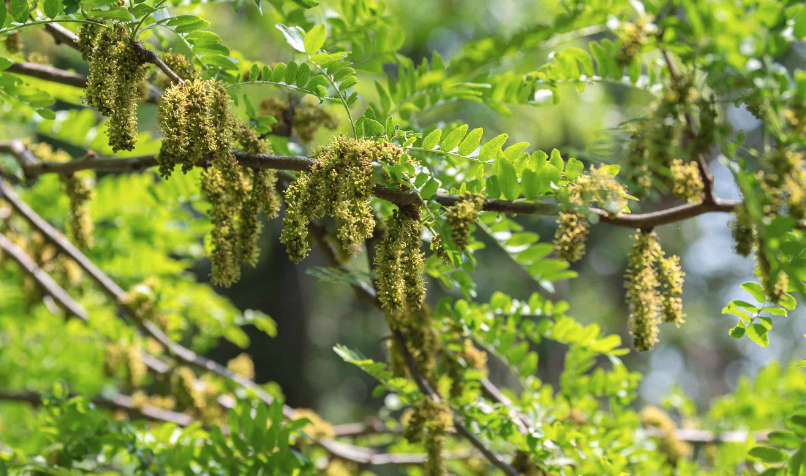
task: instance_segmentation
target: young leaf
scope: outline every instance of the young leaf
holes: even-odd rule
[[[501,191],[508,200],[513,200],[517,199],[520,193],[520,188],[517,177],[516,171],[512,162],[502,157],[499,161],[500,167],[499,182],[501,187]]]
[[[318,52],[324,44],[326,39],[326,28],[324,24],[320,24],[315,27],[305,34],[303,44],[304,52],[310,55],[312,55]]]
[[[43,6],[44,11],[47,16],[52,19],[62,13],[63,7],[62,0],[45,0]]]
[[[508,134],[500,134],[482,146],[479,153],[478,159],[481,161],[487,161],[496,158],[498,152],[501,148],[508,138]]]
[[[429,150],[433,149],[439,142],[441,136],[442,130],[440,129],[436,129],[429,134],[423,139],[422,148]]]
[[[465,124],[455,129],[445,137],[440,146],[442,151],[449,152],[456,148],[464,137],[468,128],[468,124]]]
[[[289,27],[279,23],[274,26],[280,30],[284,37],[284,38],[289,45],[296,50],[302,53],[306,53],[304,45],[304,31],[299,27]]]
[[[272,81],[277,82],[281,82],[285,80],[287,67],[285,63],[280,62],[276,64],[274,68],[272,77]]]
[[[310,77],[310,66],[306,63],[302,63],[299,67],[297,74],[296,80],[296,84],[300,87],[304,87],[308,81]]]
[[[474,152],[478,146],[483,133],[483,128],[476,128],[469,133],[459,145],[458,152],[460,155],[467,156]]]
[[[24,23],[27,21],[29,13],[29,6],[26,0],[11,0],[9,6],[11,15],[15,22]]]
[[[290,61],[286,67],[285,82],[289,85],[293,85],[296,81],[297,76],[298,66],[294,61]]]

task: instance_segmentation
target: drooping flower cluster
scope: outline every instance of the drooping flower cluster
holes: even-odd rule
[[[640,199],[648,196],[654,185],[671,189],[678,196],[690,202],[696,202],[701,198],[702,182],[698,169],[692,165],[691,160],[685,161],[678,159],[685,156],[694,159],[709,152],[718,135],[717,112],[715,98],[705,98],[694,88],[691,78],[685,78],[679,82],[674,82],[660,99],[651,105],[652,110],[646,119],[632,122],[629,126],[630,139],[628,143],[626,171],[632,194]],[[687,118],[696,117],[696,131],[689,130]]]
[[[745,257],[749,256],[756,246],[758,239],[752,218],[743,204],[735,208],[732,213],[733,219],[730,224],[735,245],[734,245],[736,253]]]
[[[158,158],[162,177],[169,177],[177,165],[181,164],[184,173],[209,159],[210,166],[205,169],[202,179],[202,191],[211,206],[209,213],[214,227],[210,235],[209,254],[212,266],[212,282],[217,285],[229,286],[240,278],[240,262],[256,264],[259,253],[257,242],[260,229],[257,213],[261,210],[271,217],[275,217],[280,206],[275,193],[276,175],[275,171],[251,171],[240,166],[230,151],[237,140],[246,153],[257,154],[270,152],[270,145],[247,126],[238,123],[230,108],[230,98],[220,82],[209,80],[190,80],[171,86],[165,93],[157,115],[164,137]]]
[[[704,188],[704,184],[696,162],[693,161],[686,163],[679,159],[673,159],[670,169],[673,185],[673,193],[678,197],[690,203],[695,203],[700,202]]]
[[[167,67],[183,80],[186,81],[197,79],[198,73],[193,64],[183,55],[169,51],[161,54],[160,58]],[[163,72],[159,71],[154,79],[154,85],[162,89],[168,89],[172,84],[172,80],[166,75]]]
[[[107,375],[112,376],[116,375],[121,366],[125,367],[126,375],[126,384],[131,388],[135,388],[139,386],[147,372],[147,368],[140,355],[140,353],[136,346],[113,343],[108,345],[106,350],[105,371]]]
[[[676,433],[677,428],[673,420],[662,409],[652,406],[646,406],[641,411],[640,415],[642,425],[655,428],[661,432],[660,443],[660,449],[668,458],[671,464],[675,465],[678,460],[686,458],[691,454],[691,448],[687,443],[677,438]]]
[[[378,298],[385,310],[394,311],[402,309],[404,305],[410,309],[419,309],[425,296],[425,288],[423,276],[424,269],[423,254],[420,250],[420,224],[416,209],[409,207],[396,211],[385,220],[387,235],[378,247],[375,262],[377,280]]]
[[[132,315],[142,322],[153,322],[164,327],[165,323],[163,317],[158,314],[158,307],[159,293],[161,286],[160,280],[154,277],[150,277],[145,280],[131,287],[129,291],[121,297],[120,304],[128,308]]]
[[[627,301],[630,309],[630,330],[635,348],[640,351],[650,350],[658,340],[658,326],[661,321],[661,313],[665,322],[679,325],[684,322],[685,316],[682,311],[682,288],[685,274],[680,267],[678,256],[665,257],[654,232],[644,232],[640,231],[632,237],[635,241],[628,262],[625,284]]]
[[[85,173],[79,174],[61,175],[62,188],[69,199],[70,205],[69,223],[67,229],[68,235],[79,248],[92,248],[94,241],[94,225],[90,213],[90,207],[94,192],[92,186],[93,178]],[[32,154],[42,161],[63,163],[71,160],[70,155],[62,149],[55,150],[48,144],[43,142],[35,144],[29,144],[28,148]]]
[[[803,154],[789,150],[777,149],[765,157],[762,170],[757,173],[761,188],[767,199],[763,211],[769,216],[779,215],[786,212],[798,221],[806,218],[806,172]]]
[[[333,426],[314,411],[306,408],[299,408],[294,410],[294,420],[308,419],[309,423],[301,428],[301,431],[310,436],[316,438],[332,438],[334,434]]]
[[[227,365],[227,369],[250,380],[254,379],[255,375],[255,368],[254,363],[249,354],[245,353],[241,353],[236,357],[228,361]]]
[[[413,407],[411,412],[407,414],[404,422],[405,428],[404,435],[407,440],[411,442],[423,441],[426,450],[427,460],[424,473],[428,476],[444,476],[446,472],[444,457],[442,453],[446,436],[452,428],[452,417],[449,409],[444,403],[435,401],[429,397],[425,397]]]
[[[572,262],[580,260],[585,252],[585,241],[589,233],[589,223],[580,212],[571,209],[585,206],[600,207],[614,216],[627,208],[627,202],[623,188],[604,168],[595,169],[591,167],[590,171],[582,173],[575,182],[568,186],[561,200],[570,211],[559,212],[557,221],[558,227],[555,233],[554,242],[554,248],[559,258]]]
[[[306,96],[301,103],[295,98],[288,102],[284,102],[274,98],[267,98],[262,101],[259,110],[262,115],[268,115],[273,117],[277,120],[278,126],[277,132],[284,132],[293,133],[303,143],[309,143],[314,139],[316,132],[323,127],[333,131],[338,127],[338,123],[326,108],[320,107],[314,97]]]
[[[374,184],[372,172],[373,161],[389,163],[397,163],[403,151],[392,144],[361,139],[355,140],[340,136],[327,146],[319,148],[314,155],[316,161],[309,171],[303,172],[295,182],[291,184],[285,193],[285,200],[288,207],[280,240],[286,244],[289,258],[297,263],[306,257],[310,247],[307,240],[309,221],[332,215],[340,224],[338,238],[345,250],[351,253],[359,251],[361,241],[372,236],[375,222],[369,203]]]
[[[682,270],[680,264],[680,258],[676,256],[662,257],[659,261],[659,272],[662,290],[662,305],[664,322],[679,325],[685,322],[685,315],[682,308],[682,298],[684,279],[685,274]]]
[[[442,365],[446,370],[446,374],[451,378],[450,396],[455,398],[463,395],[465,391],[465,368],[475,369],[487,375],[487,353],[475,347],[472,340],[466,337],[457,329],[453,329],[454,333],[458,338],[453,340],[451,346],[460,350],[455,350],[451,356],[446,352],[442,352],[443,360]]]
[[[196,415],[207,425],[219,425],[225,422],[226,413],[218,401],[218,392],[214,383],[206,375],[198,381],[193,371],[187,367],[178,367],[170,373],[170,391],[176,403],[177,410],[185,411],[187,410]]]
[[[630,311],[630,330],[635,348],[640,351],[650,350],[658,340],[658,335],[659,313],[661,297],[658,291],[659,283],[656,267],[661,255],[661,249],[654,232],[646,233],[640,232],[632,238],[636,240],[628,260],[625,286],[627,290],[626,296]]]
[[[455,204],[449,207],[447,211],[446,222],[450,228],[451,234],[451,240],[456,248],[461,251],[464,251],[468,242],[471,229],[471,225],[475,222],[484,205],[484,200],[481,195],[468,193],[462,199]]]
[[[23,50],[23,46],[22,37],[20,31],[14,31],[6,36],[4,43],[7,52],[12,55],[20,54]]]
[[[638,19],[635,23],[626,23],[621,26],[621,48],[617,51],[616,61],[621,67],[628,66],[639,53],[642,47],[648,43],[649,39],[656,29],[656,26],[643,17]]]
[[[125,27],[117,22],[105,27],[94,25],[82,25],[79,35],[78,44],[83,58],[91,63],[85,92],[87,104],[97,109],[105,116],[109,116],[109,144],[114,151],[134,149],[137,139],[137,119],[136,112],[139,95],[138,85],[144,81],[148,73],[148,66],[141,57],[139,52],[127,43],[128,35]]]

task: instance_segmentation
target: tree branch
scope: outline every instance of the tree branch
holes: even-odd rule
[[[165,64],[154,51],[146,49],[141,43],[136,41],[128,45],[137,51],[144,62],[154,64],[175,83],[184,84],[184,81]]]
[[[24,75],[48,81],[80,88],[84,88],[86,85],[87,78],[80,74],[63,70],[47,65],[37,63],[24,62],[20,63],[12,63],[5,71],[9,73]]]
[[[68,318],[74,317],[86,322],[88,319],[86,311],[68,295],[68,293],[62,288],[21,249],[4,235],[0,233],[0,249],[5,254],[11,257],[25,271],[32,276],[39,286],[49,295],[62,307],[66,310]]]
[[[609,225],[634,229],[639,228],[647,229],[676,222],[712,212],[729,212],[739,205],[742,201],[713,199],[715,201],[681,205],[670,209],[642,214],[625,214],[610,216],[603,210],[595,208],[591,209],[601,223]],[[47,173],[69,174],[84,170],[119,171],[138,171],[158,165],[157,154],[137,157],[125,158],[89,157],[85,159],[61,163],[21,160],[21,167],[25,175],[30,178]],[[307,171],[315,161],[307,157],[297,156],[282,156],[267,154],[247,154],[239,150],[232,150],[233,154],[241,165],[256,169],[265,169]],[[485,198],[483,210],[501,213],[546,216],[556,216],[561,209],[559,205]],[[418,204],[422,201],[417,193],[405,190],[391,189],[376,183],[373,193],[376,197],[400,205]],[[461,196],[439,192],[434,199],[444,206],[451,206],[462,200]],[[13,141],[0,141],[0,153],[8,153],[16,156],[20,154],[20,146]],[[198,166],[206,165],[207,161],[200,159]]]
[[[127,395],[117,393],[108,398],[102,397],[95,397],[89,400],[95,405],[115,410],[124,410],[138,415],[151,420],[176,424],[183,427],[192,424],[195,420],[190,416],[185,414],[164,409],[149,405],[138,406],[134,404],[133,398]],[[5,390],[0,390],[0,400],[7,401],[25,402],[35,406],[42,405],[42,398],[40,394],[33,392],[17,392]]]

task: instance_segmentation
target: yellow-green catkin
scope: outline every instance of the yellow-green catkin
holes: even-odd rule
[[[5,48],[8,53],[13,55],[20,54],[23,49],[23,45],[21,33],[18,31],[14,31],[6,36],[4,43]]]
[[[117,60],[117,68],[115,81],[116,91],[114,102],[114,110],[110,118],[108,126],[109,144],[115,152],[122,150],[131,151],[136,146],[138,134],[137,129],[137,102],[140,96],[138,84],[145,81],[148,71],[148,65],[142,61],[138,52],[130,47],[125,47]]]
[[[275,118],[278,124],[278,133],[284,128],[286,133],[292,132],[303,144],[311,142],[320,128],[324,127],[330,130],[334,130],[338,127],[338,123],[333,115],[325,108],[318,105],[316,99],[311,96],[306,96],[300,104],[295,98],[289,102],[279,100],[275,98],[266,98],[261,102],[259,110],[262,115],[269,115]]]
[[[733,209],[733,219],[730,223],[736,253],[746,257],[750,255],[755,248],[758,240],[752,218],[743,204]]]
[[[270,218],[276,218],[279,213],[280,203],[276,190],[277,176],[275,170],[267,169],[255,169],[253,186],[250,197],[258,200],[258,208]],[[271,146],[267,140],[261,139],[253,129],[245,124],[240,124],[237,133],[237,139],[243,151],[248,154],[270,154],[272,151]]]
[[[68,226],[69,234],[78,247],[87,249],[92,247],[94,243],[94,234],[93,236],[94,225],[90,213],[90,205],[93,195],[93,190],[89,182],[75,175],[71,175],[63,178],[63,188],[70,201],[69,228]]]
[[[633,238],[635,242],[628,260],[625,286],[627,290],[626,296],[630,311],[630,332],[633,337],[633,345],[639,351],[646,351],[651,349],[658,340],[659,311],[661,306],[661,296],[658,289],[660,285],[656,268],[657,263],[661,256],[661,249],[654,232],[644,232],[639,231]]]
[[[88,35],[95,33],[95,37],[79,38],[82,55],[87,54],[90,66],[85,92],[87,104],[95,108],[105,116],[111,116],[114,112],[114,105],[118,87],[115,80],[117,76],[118,60],[126,47],[124,41],[127,37],[125,29],[121,24],[114,24],[106,28],[82,29],[81,34]]]
[[[385,220],[387,235],[377,248],[375,260],[378,293],[378,297],[384,309],[392,311],[402,309],[404,304],[411,309],[419,309],[425,296],[425,288],[423,276],[424,268],[423,255],[420,251],[420,224],[415,210],[405,209],[396,211]]]
[[[193,80],[197,78],[198,74],[195,68],[189,60],[183,55],[169,50],[160,55],[160,59],[165,63],[168,68],[184,81]],[[163,73],[159,71],[154,79],[154,84],[161,89],[168,89],[172,84],[172,79]]]
[[[558,215],[558,228],[555,234],[553,245],[558,257],[563,260],[574,262],[579,260],[584,256],[586,245],[586,239],[590,230],[589,222],[575,213],[560,212]]]
[[[534,460],[527,452],[518,449],[513,457],[512,461],[512,465],[518,472],[520,474],[524,476],[545,476],[546,474],[542,469],[538,467]]]
[[[679,325],[685,322],[685,315],[683,311],[682,298],[684,279],[685,274],[682,270],[680,264],[680,258],[676,256],[662,257],[659,261],[659,271],[662,288],[662,305],[664,322]]]
[[[701,177],[697,163],[693,161],[686,163],[679,159],[674,159],[670,168],[673,186],[672,192],[678,197],[690,203],[696,203],[701,200],[704,184]]]
[[[591,167],[589,171],[583,172],[567,189],[566,201],[569,209],[591,206],[603,209],[611,215],[618,214],[626,208],[627,202],[623,188],[605,169]],[[555,233],[553,244],[559,258],[573,262],[583,258],[586,248],[585,242],[590,230],[590,223],[576,211],[571,210],[560,212],[557,219],[558,227]]]
[[[456,248],[461,251],[465,250],[468,243],[471,229],[471,225],[475,222],[484,205],[484,198],[480,195],[467,193],[460,201],[448,208],[447,212],[446,221],[451,231],[451,240]]]
[[[425,447],[427,459],[424,470],[426,476],[442,476],[446,475],[445,461],[443,453],[445,439],[452,428],[452,417],[449,409],[444,403],[435,401],[430,397],[425,397],[416,404],[405,420],[404,435],[408,441],[413,442],[423,441]]]
[[[446,264],[450,264],[451,260],[446,250],[439,234],[432,237],[430,248],[439,261]]]
[[[254,379],[255,375],[255,367],[252,358],[247,353],[243,353],[228,361],[227,365],[227,369],[250,380]]]
[[[310,248],[307,238],[309,221],[331,215],[341,223],[338,237],[344,249],[351,253],[359,251],[361,242],[372,236],[375,222],[369,203],[374,184],[372,167],[373,161],[397,163],[403,150],[391,144],[360,139],[350,139],[342,136],[337,138],[330,144],[317,150],[314,155],[316,161],[309,171],[302,173],[289,187],[285,193],[287,208],[280,240],[286,244],[288,255],[296,264],[306,257]]]
[[[642,425],[656,428],[661,432],[659,449],[666,454],[671,464],[676,465],[678,460],[686,458],[691,454],[691,447],[684,441],[678,439],[676,435],[676,426],[673,420],[662,410],[653,406],[646,406],[641,411],[640,415]]]

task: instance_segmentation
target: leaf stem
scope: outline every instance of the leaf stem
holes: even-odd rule
[[[107,25],[93,21],[87,20],[72,20],[63,19],[59,20],[48,20],[29,22],[22,24],[2,29],[0,29],[0,34],[1,34],[16,30],[31,26],[47,24],[54,23],[72,23],[91,24],[103,27],[108,27]]]

